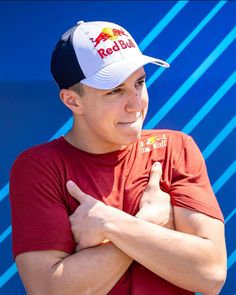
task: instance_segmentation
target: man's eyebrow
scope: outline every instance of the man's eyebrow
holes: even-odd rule
[[[138,81],[142,80],[146,78],[146,74],[143,75],[139,78],[136,80]]]
[[[137,82],[146,78],[146,74],[143,74],[141,77],[136,80]],[[125,82],[121,84],[111,89],[113,89],[113,90],[118,88],[124,85],[125,83]]]

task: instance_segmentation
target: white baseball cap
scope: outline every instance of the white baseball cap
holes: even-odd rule
[[[51,61],[51,72],[60,89],[66,89],[79,82],[83,84],[94,88],[107,90],[114,88],[120,85],[132,74],[141,67],[149,63],[168,68],[169,64],[163,60],[143,55],[131,35],[125,29],[118,25],[113,23],[102,21],[98,21],[88,22],[80,21],[73,27],[63,34],[53,51]]]

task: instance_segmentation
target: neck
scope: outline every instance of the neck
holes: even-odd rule
[[[103,154],[119,150],[123,150],[127,147],[125,145],[121,146],[119,145],[111,147],[113,148],[106,146],[97,144],[95,145],[93,140],[90,140],[90,137],[88,136],[74,123],[71,130],[66,134],[64,136],[65,140],[70,144],[75,147],[86,152],[94,154]]]

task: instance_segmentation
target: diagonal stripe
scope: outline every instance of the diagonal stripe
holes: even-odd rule
[[[185,126],[182,130],[185,133],[189,134],[202,120],[215,106],[221,99],[230,89],[236,82],[236,70],[224,83],[215,93],[207,102],[195,115]]]
[[[0,236],[0,243],[1,243],[11,234],[12,230],[11,224]]]
[[[236,126],[236,114],[230,121],[221,131],[211,142],[204,150],[202,153],[205,160],[212,154],[215,150],[225,139],[233,130]]]
[[[227,265],[228,271],[236,261],[236,250],[234,250],[234,251],[228,258],[227,263]]]
[[[159,23],[151,30],[141,42],[139,45],[141,51],[144,51],[151,43],[162,31],[172,20],[184,7],[189,1],[178,1]]]
[[[0,288],[8,281],[12,278],[11,277],[17,273],[17,268],[15,262],[2,276],[1,274],[0,281]]]
[[[167,60],[167,62],[171,64],[178,56],[202,30],[217,13],[226,3],[228,1],[220,1],[207,15],[197,26],[188,36],[175,50]],[[155,71],[155,72],[147,81],[146,85],[149,87],[153,84],[165,69],[161,67]]]
[[[225,220],[225,225],[228,221],[229,223],[229,221],[236,213],[236,208],[234,208],[234,210],[229,214]]]
[[[167,114],[177,103],[188,91],[198,80],[205,72],[217,59],[231,43],[235,40],[236,36],[236,27],[234,27],[230,32],[220,43],[211,53],[204,61],[193,73],[175,93],[171,97],[164,105],[150,120],[146,125],[145,128],[147,129],[151,129],[155,127]]]
[[[9,191],[9,181],[0,191],[0,201],[1,201],[8,195]]]
[[[236,171],[236,159],[225,171],[218,179],[213,185],[212,187],[215,193],[217,193],[224,185],[232,176]]]
[[[62,135],[66,134],[71,128],[73,124],[73,117],[70,117],[62,127],[49,139],[49,141],[53,140],[61,136]]]

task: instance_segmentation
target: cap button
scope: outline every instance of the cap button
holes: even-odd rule
[[[84,21],[82,20],[80,21],[79,22],[78,20],[77,25],[80,25],[84,23]]]

